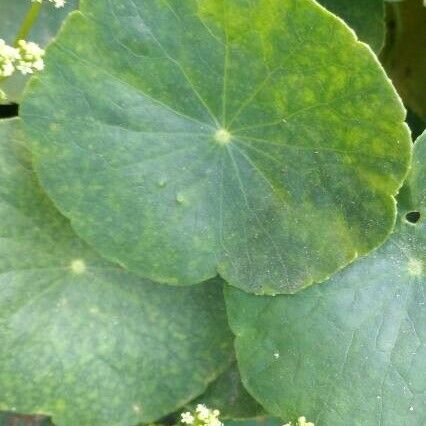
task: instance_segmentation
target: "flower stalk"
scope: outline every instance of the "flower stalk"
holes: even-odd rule
[[[40,13],[42,6],[42,2],[33,2],[23,21],[19,30],[15,38],[14,45],[16,48],[20,40],[23,40],[27,38],[29,33],[31,29],[38,17]]]

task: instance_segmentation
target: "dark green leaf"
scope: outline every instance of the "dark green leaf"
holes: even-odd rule
[[[81,2],[81,13],[74,13],[46,56],[47,68],[32,84],[21,110],[41,183],[80,235],[108,258],[145,277],[170,284],[195,284],[220,273],[231,285],[259,294],[290,293],[326,278],[332,273],[383,242],[394,226],[396,204],[392,196],[397,192],[409,164],[411,144],[400,101],[369,48],[359,42],[342,22],[311,0],[224,0],[114,1],[94,0]]]
[[[231,325],[236,335],[236,350],[243,381],[250,392],[271,414],[286,418],[304,415],[318,426],[341,425],[345,424],[369,426],[379,425],[396,426],[405,425],[422,426],[426,424],[426,315],[425,294],[426,272],[426,134],[416,143],[414,164],[407,185],[410,190],[409,203],[402,208],[397,230],[384,246],[369,256],[348,267],[327,282],[293,296],[255,297],[230,287],[226,292]],[[405,220],[406,213],[416,211],[421,214],[415,224]]]
[[[369,44],[375,52],[379,52],[383,46],[385,33],[384,6],[384,0],[318,0],[322,5],[343,19],[348,25],[354,29],[361,40]]]
[[[402,98],[405,104],[426,121],[426,8],[421,0],[409,0],[389,5],[389,33],[387,39],[387,45],[382,56],[382,61],[385,65],[385,67]]]
[[[102,259],[74,235],[66,220],[58,214],[37,186],[24,146],[19,140],[18,120],[0,122],[0,237],[0,410],[14,409],[18,412],[52,414],[54,422],[61,426],[131,425],[155,420],[175,410],[204,391],[207,385],[228,367],[233,354],[231,334],[227,325],[220,279],[195,287],[177,288],[159,285],[132,275]]]
[[[282,422],[278,419],[270,417],[265,417],[261,418],[242,420],[232,420],[234,421],[229,420],[224,422],[225,426],[282,426]]]
[[[53,426],[53,425],[49,418],[45,416],[38,416],[18,414],[13,412],[0,412],[0,426]]]
[[[197,403],[201,403],[209,407],[220,410],[220,419],[248,419],[262,416],[266,414],[262,408],[248,393],[242,385],[240,375],[236,364],[234,364],[220,376],[208,387],[207,391],[196,400],[191,406],[195,407]]]

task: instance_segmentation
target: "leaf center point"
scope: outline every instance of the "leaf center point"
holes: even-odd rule
[[[80,259],[76,259],[71,262],[71,269],[74,274],[81,274],[85,272],[86,270],[86,265],[84,261]]]
[[[215,133],[214,138],[216,142],[220,145],[226,145],[230,143],[231,141],[231,135],[229,131],[223,128],[219,128]]]

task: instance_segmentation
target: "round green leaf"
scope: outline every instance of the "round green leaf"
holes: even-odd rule
[[[343,19],[350,27],[354,29],[361,40],[369,44],[372,49],[376,52],[380,51],[384,44],[385,32],[384,0],[318,0],[322,5]]]
[[[232,285],[257,294],[289,293],[323,280],[338,269],[382,243],[395,223],[395,195],[408,168],[411,146],[402,105],[373,54],[341,21],[311,0],[264,0],[227,2],[223,0],[115,1],[94,0],[81,3],[81,13],[74,13],[46,56],[47,68],[32,84],[21,110],[41,184],[71,222],[76,232],[106,256],[140,275],[161,282],[181,285],[198,283],[219,273]]]
[[[226,292],[230,322],[236,336],[236,350],[243,381],[248,389],[263,405],[268,412],[286,418],[303,414],[318,426],[347,424],[369,426],[380,424],[388,426],[412,425],[419,426],[426,424],[426,307],[425,303],[426,261],[426,134],[416,144],[413,168],[408,183],[411,203],[408,210],[402,207],[397,229],[387,243],[374,253],[350,266],[327,282],[291,296],[258,297],[230,288]],[[413,210],[420,212],[420,218],[414,223],[407,221],[404,216]]]
[[[17,139],[19,121],[0,122],[0,166],[1,174],[0,197],[0,350],[0,409],[52,415],[53,421],[61,426],[133,425],[153,421],[177,409],[203,392],[208,384],[227,368],[233,357],[231,333],[227,324],[220,279],[194,287],[179,288],[163,286],[141,279],[102,259],[74,235],[66,220],[58,214],[37,186],[24,145]]]
[[[37,20],[31,29],[27,39],[37,43],[42,47],[46,46],[56,34],[62,22],[69,12],[76,8],[78,0],[68,0],[63,8],[56,8],[46,0],[41,10]],[[26,14],[31,6],[31,0],[0,0],[0,39],[4,39],[9,44],[13,44],[18,33],[21,24]],[[0,89],[6,93],[8,101],[19,102],[21,97],[24,86],[28,78],[17,72],[11,77],[0,81]]]

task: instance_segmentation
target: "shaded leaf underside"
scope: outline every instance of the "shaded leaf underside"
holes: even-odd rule
[[[236,363],[234,363],[209,386],[206,392],[199,397],[192,405],[195,407],[197,403],[205,404],[206,406],[220,409],[220,419],[250,419],[268,415],[259,404],[252,398],[245,389],[241,381],[240,375]]]

